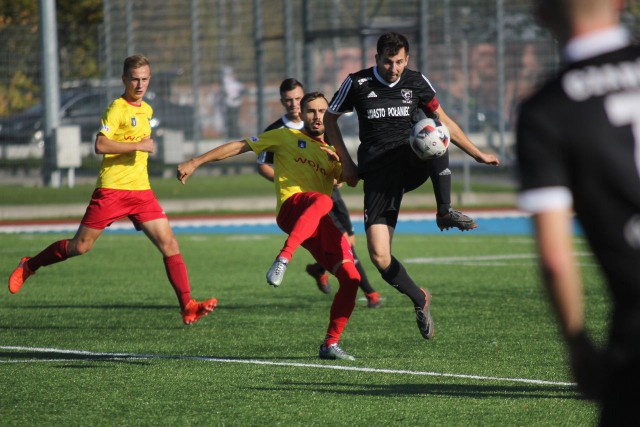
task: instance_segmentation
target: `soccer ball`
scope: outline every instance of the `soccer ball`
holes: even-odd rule
[[[431,118],[426,118],[419,121],[413,126],[409,139],[410,146],[416,155],[423,160],[432,159],[440,157],[447,151],[449,145],[450,139],[449,131],[447,127],[439,121]]]

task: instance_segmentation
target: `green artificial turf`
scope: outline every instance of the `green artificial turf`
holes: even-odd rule
[[[362,259],[374,287],[382,293],[383,307],[369,310],[361,295],[340,344],[357,358],[356,362],[322,361],[317,358],[337,280],[331,277],[332,295],[321,294],[303,268],[312,259],[303,248],[296,253],[280,289],[267,286],[264,275],[283,242],[284,235],[179,234],[178,238],[187,263],[195,299],[219,298],[219,308],[192,327],[181,324],[176,298],[166,278],[160,254],[142,234],[105,234],[88,254],[39,270],[16,296],[2,290],[0,308],[0,425],[288,426],[330,425],[343,426],[564,426],[593,425],[597,417],[596,407],[580,399],[571,383],[556,325],[539,284],[530,236],[486,236],[470,234],[428,236],[396,235],[393,250],[416,281],[432,291],[436,338],[426,342],[420,337],[410,301],[385,283],[367,259]],[[67,236],[52,234],[2,234],[0,275],[6,279],[22,256],[33,255],[53,241]],[[579,257],[585,275],[589,327],[596,338],[602,340],[608,303],[595,267],[588,256]],[[578,252],[586,250],[582,241],[576,242]],[[349,367],[355,370],[337,370],[332,367]]]

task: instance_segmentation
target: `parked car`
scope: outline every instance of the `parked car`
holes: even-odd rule
[[[65,89],[60,92],[60,125],[80,125],[81,138],[82,142],[92,142],[99,128],[101,116],[109,102],[117,97],[122,88],[108,90],[106,87],[92,87],[80,89]],[[42,146],[44,142],[44,128],[43,105],[40,103],[16,115],[4,117],[0,117],[0,145],[23,145],[32,144]],[[159,133],[163,129],[173,129],[183,131],[188,140],[193,134],[193,107],[188,105],[179,105],[155,96],[153,92],[148,92],[149,103],[154,109],[154,119],[152,125]]]

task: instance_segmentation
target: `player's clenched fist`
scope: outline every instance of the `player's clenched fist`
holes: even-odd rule
[[[186,184],[188,177],[192,175],[196,168],[191,160],[186,162],[181,163],[177,168],[177,178],[182,184]]]

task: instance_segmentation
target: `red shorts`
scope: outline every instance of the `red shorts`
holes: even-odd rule
[[[302,243],[302,246],[309,251],[316,261],[329,271],[333,272],[335,266],[345,260],[354,261],[352,249],[350,244],[343,234],[336,226],[331,218],[325,213],[318,213],[322,216],[314,234]],[[283,204],[278,214],[277,222],[281,229],[289,234],[302,213],[309,208],[313,208],[314,203],[318,197],[330,197],[319,193],[307,192],[295,194],[287,199]]]
[[[103,230],[117,220],[127,217],[131,220],[136,229],[140,230],[140,224],[149,221],[161,218],[167,218],[155,195],[152,190],[122,190],[102,188],[96,188],[92,194],[92,198],[80,224],[90,228]]]

